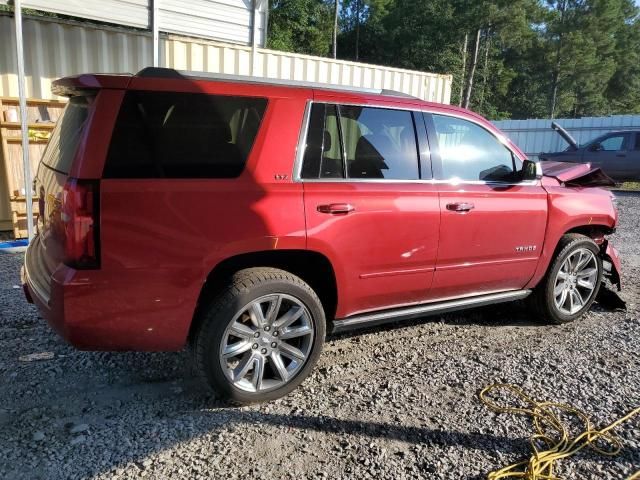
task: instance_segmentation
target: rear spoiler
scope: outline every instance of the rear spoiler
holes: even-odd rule
[[[82,74],[62,78],[54,81],[52,84],[51,90],[54,95],[69,97],[73,96],[82,95],[94,90],[101,89],[127,89],[133,75],[129,74]]]

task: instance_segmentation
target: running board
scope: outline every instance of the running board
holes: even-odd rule
[[[443,313],[470,308],[518,300],[525,298],[531,293],[531,290],[518,290],[482,295],[413,306],[378,312],[352,316],[347,318],[334,320],[333,324],[332,333],[335,333],[378,325],[386,323]]]

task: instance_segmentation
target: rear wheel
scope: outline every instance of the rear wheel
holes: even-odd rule
[[[536,316],[543,321],[560,324],[570,322],[580,317],[588,310],[595,299],[601,284],[603,269],[598,247],[592,239],[579,234],[567,234],[561,238],[557,253],[544,279],[536,288],[530,298]]]
[[[222,397],[242,404],[272,400],[285,395],[298,386],[308,375],[317,361],[324,341],[326,328],[323,309],[314,291],[301,279],[285,271],[272,268],[254,268],[241,271],[235,274],[224,291],[218,295],[202,313],[201,325],[195,339],[194,351],[198,368],[209,385]]]

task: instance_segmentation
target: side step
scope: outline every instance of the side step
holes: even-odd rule
[[[333,324],[332,333],[336,333],[398,321],[470,308],[518,300],[525,298],[530,294],[532,290],[517,290],[504,292],[489,294],[431,303],[365,314],[334,320]]]

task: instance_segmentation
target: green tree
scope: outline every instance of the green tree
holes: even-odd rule
[[[468,96],[469,107],[493,119],[597,115],[640,112],[640,13],[633,0],[340,0],[338,58],[355,59],[364,62],[437,73],[453,74],[452,103],[465,103]],[[335,0],[282,0],[271,2],[269,47],[328,56],[332,43]]]
[[[333,2],[326,2],[319,0],[271,0],[270,5],[267,47],[273,49],[313,55],[328,56],[330,52],[332,41],[333,17]]]
[[[640,113],[640,26],[639,9],[626,1],[622,9],[625,20],[616,34],[615,63],[615,72],[609,81],[605,95],[610,100],[609,107],[612,112],[624,114]]]
[[[608,86],[618,71],[618,64],[626,63],[622,58],[633,53],[632,46],[623,39],[631,26],[637,27],[637,10],[629,0],[549,0],[550,15],[547,27],[543,33],[544,47],[550,60],[545,66],[549,76],[549,116],[568,116],[601,115],[613,113],[611,106],[619,94]],[[632,74],[633,67],[628,64],[622,70]],[[636,43],[635,50],[640,45]]]

